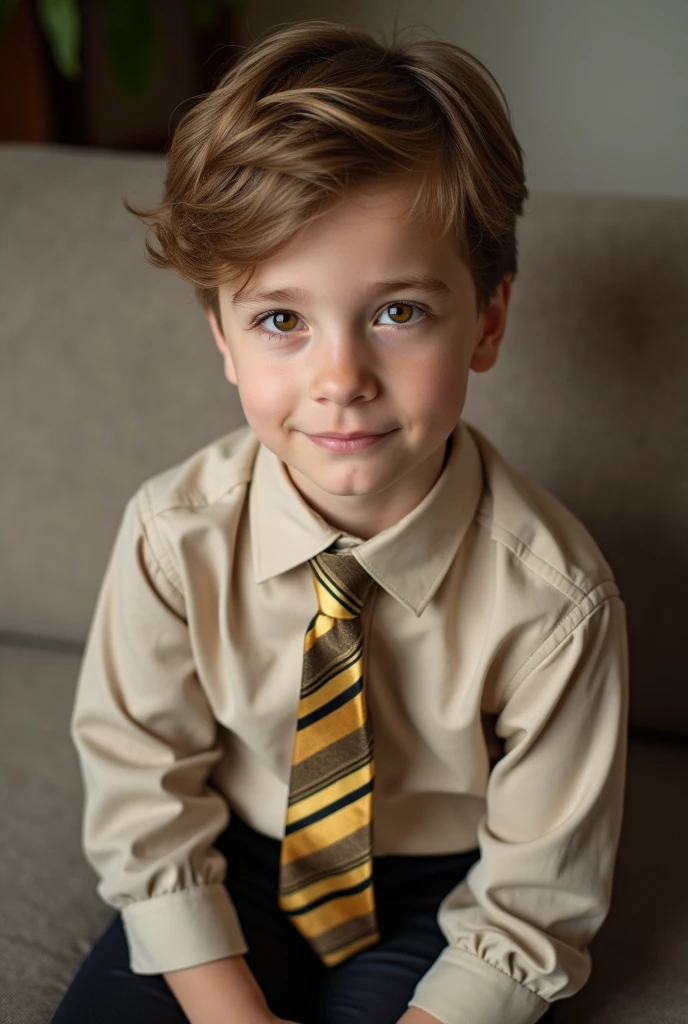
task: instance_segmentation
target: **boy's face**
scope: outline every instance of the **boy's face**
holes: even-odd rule
[[[357,192],[297,234],[283,253],[258,267],[243,305],[232,304],[240,282],[218,289],[224,337],[210,309],[206,312],[230,382],[237,385],[246,420],[260,441],[284,462],[292,482],[309,505],[335,527],[365,540],[398,521],[416,506],[433,487],[441,472],[447,439],[460,418],[465,401],[469,371],[484,372],[494,364],[505,328],[512,283],[507,275],[489,306],[478,316],[475,291],[468,266],[455,254],[449,234],[439,240],[430,223],[418,219],[407,224],[401,219],[411,203],[410,178],[399,177]],[[360,433],[382,435],[372,446],[341,452],[314,442],[309,435]],[[422,276],[439,279],[447,290],[433,292],[420,285],[379,284],[383,282],[409,282]],[[280,289],[300,290],[301,296],[254,297]],[[264,324],[254,322],[267,313]]]

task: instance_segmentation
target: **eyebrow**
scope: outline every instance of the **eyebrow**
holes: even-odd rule
[[[366,297],[389,291],[396,291],[408,288],[416,288],[442,296],[446,296],[451,293],[451,288],[441,279],[425,275],[421,275],[403,280],[376,282],[363,291]],[[241,299],[233,298],[231,303],[234,308],[239,308],[248,306],[258,302],[287,301],[307,301],[308,295],[302,288],[283,288],[268,292],[250,293]]]

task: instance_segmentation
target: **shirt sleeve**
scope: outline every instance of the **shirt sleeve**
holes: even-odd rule
[[[626,775],[628,706],[628,659],[625,606],[616,591],[596,601],[589,595],[547,639],[511,683],[494,729],[504,741],[504,756],[495,764],[488,781],[485,813],[477,829],[481,856],[439,907],[437,921],[449,944],[419,982],[408,1005],[422,1008],[446,1024],[534,1024],[548,1009],[551,1002],[572,996],[586,984],[591,972],[590,942],[602,925],[610,909],[613,873],[621,828]]]
[[[195,670],[182,594],[169,580],[155,556],[143,525],[139,505],[140,490],[127,503],[99,592],[78,679],[69,730],[79,758],[85,794],[82,840],[86,857],[100,878],[96,889],[103,901],[120,911],[129,947],[131,970],[137,974],[159,974],[246,952],[248,948],[233,903],[223,883],[228,862],[211,844],[230,822],[231,809],[222,795],[207,784],[208,773],[223,755],[216,721]]]

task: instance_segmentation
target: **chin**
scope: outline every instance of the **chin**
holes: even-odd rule
[[[360,480],[356,482],[349,480],[338,482],[332,479],[314,480],[309,476],[310,480],[323,491],[334,496],[343,497],[358,497],[369,496],[381,492],[388,484],[383,484],[378,480]]]

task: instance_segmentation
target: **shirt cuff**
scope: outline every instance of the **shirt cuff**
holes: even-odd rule
[[[212,883],[199,885],[128,904],[120,910],[129,949],[131,971],[135,974],[157,974],[191,967],[229,956],[247,953],[248,947],[234,905],[223,883]]]
[[[535,1024],[547,1011],[552,1004],[526,987],[514,981],[502,971],[471,953],[448,946],[417,984],[408,1006],[419,1008],[436,1017],[445,1024],[494,1024],[498,1021],[507,1021],[511,1024]]]

